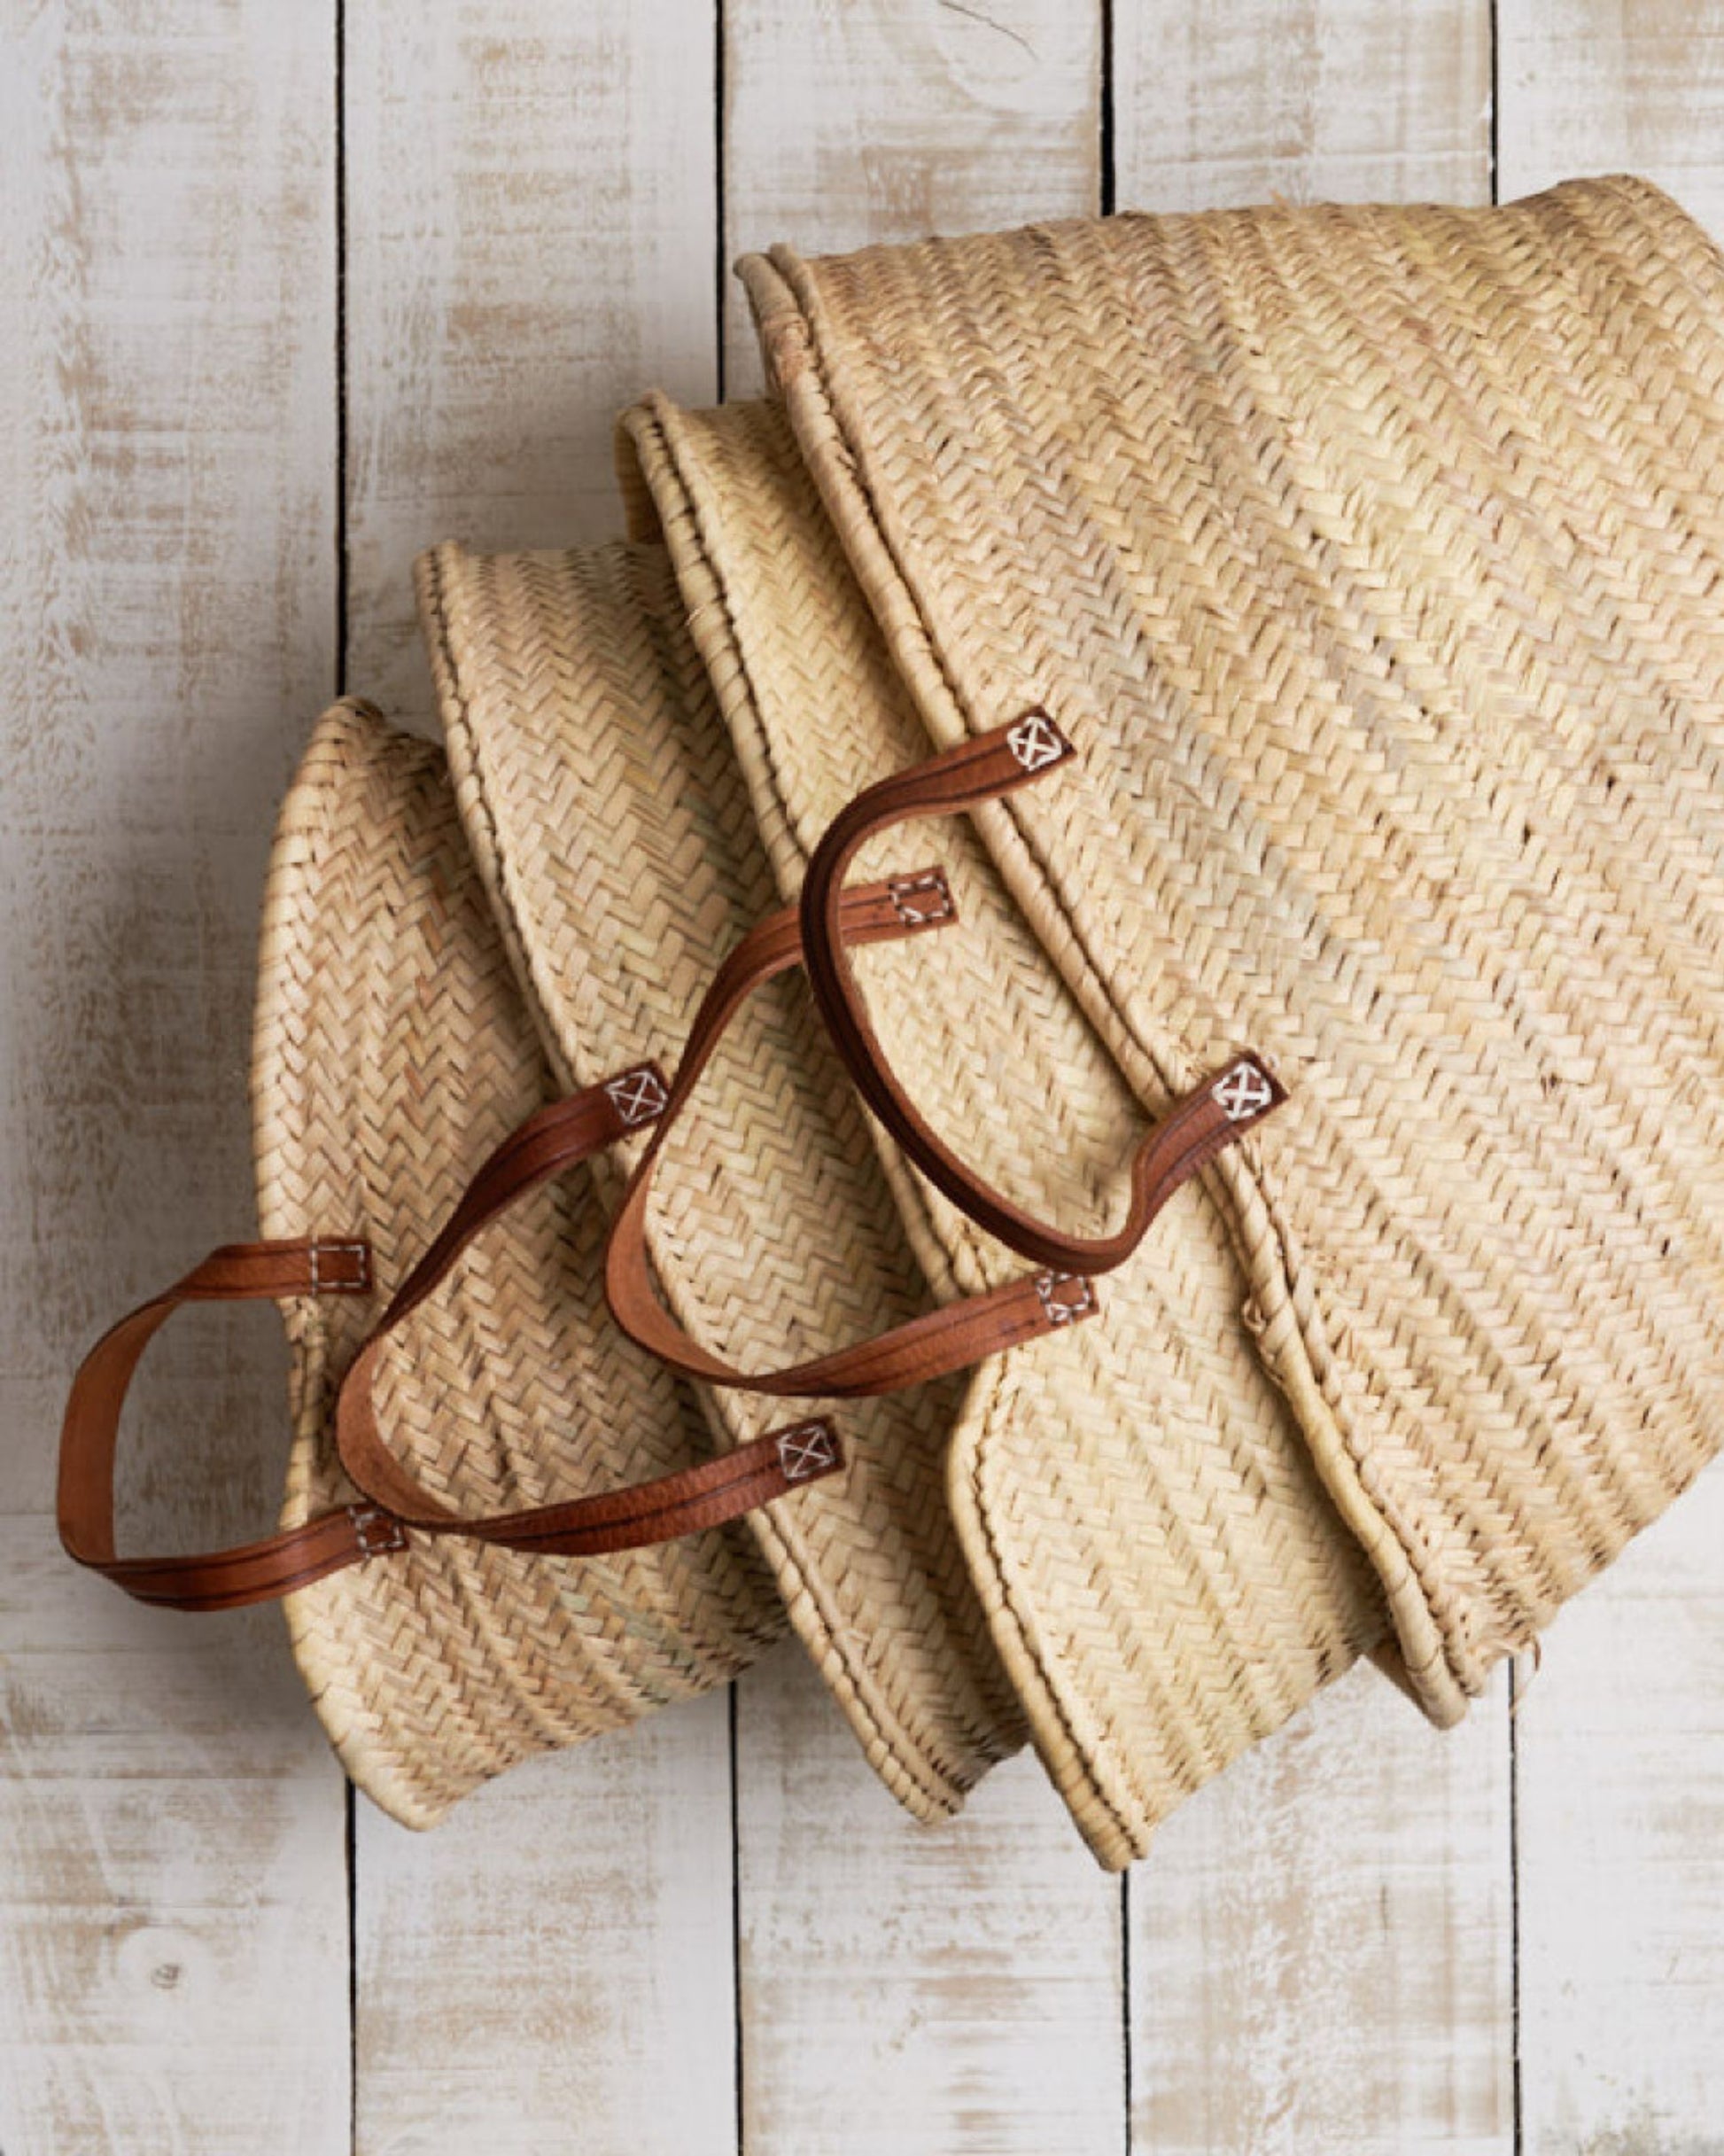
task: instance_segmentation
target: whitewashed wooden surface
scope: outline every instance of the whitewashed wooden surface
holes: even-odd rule
[[[66,7],[0,4],[0,629],[10,660],[0,798],[0,2156],[581,2151],[583,2156],[951,2152],[1695,2156],[1724,2152],[1724,1491],[1715,1471],[1551,1629],[1541,1672],[1503,1677],[1461,1732],[1440,1738],[1362,1672],[1190,1804],[1124,1882],[1095,1873],[1028,1762],[997,1773],[957,1827],[929,1835],[897,1815],[793,1652],[626,1740],[521,1769],[417,1839],[349,1797],[302,1702],[274,1613],[211,1622],[142,1612],[59,1561],[50,1522],[54,1428],[69,1365],[102,1319],[249,1217],[243,1076],[256,895],[274,806],[310,716],[342,684],[424,724],[429,699],[410,632],[408,562],[431,539],[547,544],[613,529],[610,415],[649,380],[694,401],[752,388],[757,369],[721,262],[778,236],[812,248],[1075,211],[1309,197],[1503,198],[1578,170],[1642,169],[1724,231],[1724,7],[1639,0],[122,0]],[[127,1474],[132,1537],[185,1545],[267,1520],[279,1469],[279,1353],[267,1314],[187,1326],[148,1389],[155,1452]]]

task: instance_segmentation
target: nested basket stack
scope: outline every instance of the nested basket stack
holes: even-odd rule
[[[1442,1724],[1697,1474],[1724,1428],[1724,266],[1709,239],[1648,183],[1616,176],[1486,209],[1326,206],[1076,222],[807,261],[782,250],[742,265],[768,364],[770,401],[695,414],[648,396],[618,432],[627,538],[585,551],[486,557],[441,546],[418,573],[447,757],[347,706],[324,719],[283,815],[268,900],[253,1081],[263,1233],[366,1239],[384,1296],[426,1247],[488,1150],[542,1101],[655,1060],[669,1070],[726,951],[805,886],[863,790],[1008,739],[1022,773],[970,815],[874,829],[850,870],[957,915],[844,960],[866,1007],[873,1090],[816,967],[749,1001],[664,1149],[647,1234],[661,1296],[703,1350],[759,1374],[1009,1284],[1042,1247],[964,1195],[982,1189],[1074,1247],[1116,1228],[1145,1132],[1247,1050],[1287,1095],[1181,1187],[1136,1249],[1078,1277],[1039,1336],[939,1382],[831,1405],[845,1467],[703,1536],[596,1560],[540,1556],[416,1536],[291,1596],[295,1652],[350,1771],[398,1817],[427,1825],[484,1776],[728,1677],[788,1623],[889,1789],[924,1819],[953,1812],[991,1763],[1029,1739],[1100,1861],[1130,1862],[1171,1807],[1365,1653]],[[603,1243],[644,1136],[517,1206],[390,1343],[377,1391],[391,1448],[463,1511],[504,1511],[630,1482],[760,1437],[784,1405],[747,1387],[670,1375],[607,1320]],[[348,1497],[330,1428],[339,1379],[382,1304],[296,1303],[291,1524]],[[884,1070],[914,1116],[876,1118]]]

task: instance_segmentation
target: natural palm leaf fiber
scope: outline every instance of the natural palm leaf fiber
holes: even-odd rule
[[[441,752],[344,702],[320,720],[280,818],[266,895],[253,1057],[254,1150],[264,1234],[340,1233],[369,1239],[378,1284],[386,1293],[421,1254],[488,1148],[555,1091],[462,841]],[[784,1630],[783,1608],[743,1529],[581,1563],[427,1537],[296,1592],[286,1605],[296,1654],[320,1716],[353,1780],[404,1824],[426,1827],[479,1781],[524,1758],[611,1729],[730,1678]],[[579,1171],[533,1196],[476,1244],[448,1284],[392,1343],[380,1391],[392,1440],[434,1490],[476,1514],[623,1483],[700,1457],[705,1445],[693,1395],[609,1323],[599,1281],[605,1217],[588,1176]],[[289,1306],[293,1432],[283,1526],[352,1498],[330,1443],[330,1399],[375,1312],[363,1302],[304,1298]]]
[[[1099,1853],[1122,1862],[1176,1802],[1283,1721],[1386,1626],[1367,1565],[1333,1513],[1245,1321],[1220,1216],[1193,1187],[1174,1202],[1130,1263],[1101,1283],[1101,1319],[984,1365],[955,1417],[945,1470],[947,1495],[1001,1654],[1031,1714],[1044,1762]],[[782,888],[792,892],[824,826],[860,785],[927,754],[926,739],[777,408],[761,405],[688,415],[657,399],[625,422],[648,496],[663,520],[691,623],[717,684]],[[891,836],[891,845],[939,857],[956,891],[960,928],[939,939],[856,954],[889,1053],[936,1124],[994,1179],[1039,1212],[1094,1230],[1113,1209],[1125,1143],[1145,1121],[1111,1059],[966,826],[944,822]],[[920,1257],[947,1296],[996,1283],[1021,1263],[919,1178],[905,1173],[889,1143],[883,1150]],[[990,1462],[1013,1447],[1020,1473],[991,1512]],[[1060,1569],[1059,1594],[1039,1601],[1025,1567]]]
[[[1382,1578],[1409,1686],[1441,1723],[1693,1477],[1724,1431],[1724,267],[1713,245],[1656,188],[1619,178],[1569,183],[1500,209],[1315,206],[1080,223],[805,262],[784,252],[744,265],[775,390],[932,745],[1044,704],[1081,751],[1071,768],[975,820],[1005,888],[1146,1109],[1154,1110],[1224,1043],[1248,1039],[1291,1089],[1288,1108],[1205,1179],[1237,1252],[1236,1294],[1319,1471]],[[1010,1429],[986,1475],[999,1505],[1040,1474],[1037,1451]],[[1031,1564],[1025,1597],[1052,1608],[1080,1583]]]
[[[420,563],[420,592],[458,796],[472,852],[563,1084],[579,1086],[650,1055],[673,1062],[717,960],[776,899],[744,785],[662,548],[619,545],[562,554],[479,557],[449,545]],[[746,1366],[770,1369],[913,1315],[930,1300],[868,1142],[862,1113],[796,980],[766,990],[745,1010],[664,1165],[651,1247],[663,1288],[699,1340]],[[846,1475],[751,1516],[798,1628],[888,1786],[924,1817],[951,1812],[989,1764],[1022,1742],[1022,1716],[996,1657],[940,1493],[956,1389],[951,1382],[845,1406]],[[741,1390],[710,1394],[717,1443],[742,1443],[783,1416],[778,1405]]]
[[[1486,208],[1319,206],[1076,221],[807,261],[783,249],[743,262],[772,398],[703,414],[648,394],[618,428],[626,540],[567,552],[426,555],[417,581],[448,759],[346,704],[324,718],[283,817],[267,904],[253,1083],[265,1235],[366,1241],[385,1293],[426,1249],[493,1146],[550,1094],[677,1058],[728,952],[771,948],[788,969],[739,1007],[687,1118],[657,1078],[664,1159],[614,1311],[664,1352],[672,1317],[745,1383],[673,1382],[604,1312],[605,1231],[648,1140],[639,1132],[496,1221],[386,1347],[375,1394],[384,1450],[470,1514],[633,1483],[719,1449],[700,1485],[743,1488],[783,1412],[765,1374],[925,1316],[915,1341],[954,1338],[973,1296],[1022,1294],[1023,1332],[959,1378],[826,1403],[843,1472],[759,1501],[748,1523],[605,1560],[526,1555],[406,1531],[376,1555],[350,1511],[344,1569],[289,1596],[299,1656],[343,1758],[396,1816],[423,1825],[488,1773],[724,1679],[789,1620],[884,1783],[920,1817],[940,1817],[1028,1735],[1097,1857],[1129,1863],[1172,1808],[1364,1654],[1442,1724],[1697,1475],[1724,1424],[1724,257],[1656,188],[1617,176]],[[296,1427],[289,1525],[350,1498],[330,1440],[330,1405],[377,1309],[315,1274],[291,1312]],[[1024,1277],[1024,1262],[1117,1229],[1152,1126],[1184,1148],[1185,1179],[1124,1262]],[[885,939],[823,949],[822,879],[891,780],[910,821],[877,826],[850,865]],[[1005,789],[956,819],[944,784],[1000,757]],[[85,1560],[118,1572],[101,1507],[72,1505]],[[1271,1119],[1220,1130],[1248,1056]],[[1174,1104],[1196,1097],[1225,1149],[1194,1144]],[[922,936],[931,861],[957,907]]]
[[[1715,1446],[1720,1398],[1709,1319],[1720,1282],[1715,815],[1724,623],[1719,603],[1718,262],[1710,245],[1653,189],[1619,181],[1573,183],[1502,210],[1318,207],[1090,221],[804,262],[785,252],[743,265],[780,409],[686,414],[655,398],[625,420],[624,481],[635,541],[676,593],[597,588],[600,557],[432,557],[421,581],[470,838],[565,1076],[674,1036],[711,955],[777,888],[790,895],[829,820],[868,782],[1040,706],[1079,751],[1057,777],[937,833],[962,931],[855,958],[886,1056],[926,1116],[990,1181],[1069,1232],[1106,1228],[1143,1125],[1241,1043],[1268,1056],[1294,1098],[1214,1165],[1103,1288],[1103,1319],[990,1364],[941,1408],[951,1528],[926,1509],[939,1433],[922,1421],[903,1496],[922,1549],[890,1541],[870,1480],[903,1446],[867,1440],[867,1469],[762,1518],[763,1541],[805,1638],[900,1794],[927,1777],[857,1710],[857,1649],[905,1730],[931,1697],[926,1576],[952,1613],[951,1529],[1043,1758],[1099,1856],[1126,1862],[1170,1806],[1367,1648],[1441,1722],[1684,1483]],[[882,1142],[883,1186],[816,1184],[788,1104],[823,1048],[807,1026],[745,1036],[713,1094],[711,1157],[661,1218],[656,1255],[673,1303],[763,1367],[859,1322],[850,1220],[888,1250],[881,1188],[938,1297],[991,1284],[1015,1263]],[[615,650],[643,637],[665,652],[690,713],[699,659],[723,720],[674,770]],[[770,1276],[758,1224],[768,1188],[804,1239]],[[858,874],[910,868],[906,833],[874,840]],[[960,1665],[987,1685],[971,1628]]]

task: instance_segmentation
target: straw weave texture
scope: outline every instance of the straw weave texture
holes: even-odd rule
[[[985,1179],[1070,1234],[1114,1226],[1136,1141],[1176,1095],[1247,1046],[1275,1065],[1291,1099],[1178,1193],[1134,1258],[1100,1283],[1101,1313],[945,1383],[841,1409],[849,1472],[766,1508],[742,1531],[588,1568],[433,1545],[295,1597],[299,1651],[344,1757],[400,1816],[424,1820],[496,1767],[718,1680],[790,1618],[887,1786],[922,1818],[941,1817],[1028,1733],[1096,1856],[1129,1863],[1172,1807],[1366,1652],[1441,1724],[1696,1475],[1724,1430],[1724,260],[1657,189],[1622,179],[1573,183],[1497,210],[1323,206],[1088,221],[805,262],[784,249],[742,265],[778,402],[691,414],[655,395],[625,416],[617,441],[629,541],[568,553],[426,556],[418,581],[450,767],[347,707],[327,718],[284,817],[272,881],[258,1026],[258,1154],[267,1232],[369,1234],[385,1287],[432,1233],[483,1152],[544,1096],[652,1056],[671,1064],[722,955],[800,881],[829,820],[868,782],[1044,705],[1078,758],[974,818],[886,833],[856,863],[859,877],[944,867],[959,925],[853,959],[888,1060],[922,1112]],[[868,1123],[796,976],[748,1008],[664,1154],[648,1237],[664,1299],[707,1348],[762,1371],[862,1336],[1019,1271]],[[780,1402],[671,1384],[610,1328],[599,1302],[600,1233],[633,1156],[619,1153],[496,1230],[398,1350],[381,1391],[392,1438],[434,1484],[485,1510],[645,1475],[782,1420]],[[366,1313],[295,1312],[298,1441],[289,1517],[339,1494],[319,1430]]]
[[[420,1256],[489,1148],[555,1091],[463,842],[441,752],[346,703],[321,720],[283,809],[268,883],[253,1058],[254,1128],[262,1233],[369,1238],[381,1299]],[[428,1537],[294,1593],[287,1606],[296,1655],[322,1721],[354,1781],[403,1824],[426,1827],[479,1781],[526,1757],[628,1724],[655,1707],[726,1681],[785,1629],[782,1606],[744,1530],[734,1528],[626,1556],[576,1561]],[[577,1170],[486,1231],[441,1290],[401,1328],[378,1381],[379,1420],[392,1444],[433,1492],[473,1514],[532,1506],[669,1471],[703,1456],[705,1434],[692,1396],[610,1325],[600,1289],[604,1218],[587,1175]],[[294,1436],[283,1525],[351,1498],[328,1432],[335,1386],[381,1303],[308,1297],[288,1305]]]
[[[1248,1744],[1277,1727],[1385,1627],[1385,1615],[1362,1554],[1335,1515],[1241,1316],[1238,1270],[1215,1209],[1195,1189],[1182,1193],[1132,1264],[1101,1284],[1102,1319],[996,1359],[978,1373],[953,1428],[947,1487],[974,1576],[1048,1770],[1099,1855],[1115,1864],[1143,1849],[1153,1823]],[[861,785],[926,754],[926,740],[778,409],[763,405],[682,414],[661,398],[628,416],[644,484],[664,522],[686,605],[788,895],[826,823]],[[861,874],[938,858],[958,899],[960,927],[938,937],[855,954],[882,1038],[924,1110],[991,1179],[1040,1212],[1098,1230],[1112,1208],[1122,1155],[1146,1120],[966,824],[946,821],[888,836]],[[881,1152],[928,1274],[949,1294],[997,1285],[1022,1266],[901,1164],[883,1138]],[[1009,1452],[1015,1483],[998,1520],[983,1515],[977,1460]]]
[[[1145,1107],[1153,1109],[1235,1041],[1267,1053],[1293,1093],[1287,1109],[1217,1170],[1267,1361],[1295,1406],[1315,1460],[1382,1576],[1412,1685],[1441,1721],[1691,1479],[1724,1432],[1718,1313],[1724,1285],[1724,265],[1697,227],[1644,182],[1576,182],[1499,210],[1322,207],[1119,219],[805,262],[784,253],[746,268],[776,386],[931,741],[947,743],[1044,702],[1081,751],[1077,766],[976,821],[1007,888]],[[1022,1465],[1005,1456],[991,1469],[991,1506],[1018,1501]]]
[[[559,554],[482,557],[447,546],[420,564],[421,596],[467,834],[564,1083],[581,1086],[650,1055],[672,1063],[719,959],[776,900],[744,785],[662,548],[621,546]],[[698,1341],[745,1368],[772,1369],[917,1314],[930,1298],[872,1154],[858,1104],[798,979],[772,985],[745,1009],[663,1159],[648,1234],[666,1298]],[[989,1764],[1022,1743],[1022,1716],[993,1649],[941,1496],[944,1449],[959,1388],[951,1382],[844,1408],[845,1475],[752,1516],[797,1629],[889,1787],[921,1817],[950,1813]],[[721,1390],[710,1396],[717,1443],[742,1442],[786,1418],[784,1402]]]

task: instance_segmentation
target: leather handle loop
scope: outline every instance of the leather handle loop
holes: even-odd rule
[[[276,1299],[303,1295],[368,1295],[371,1289],[369,1250],[364,1242],[299,1239],[223,1246],[210,1254],[175,1285],[119,1319],[86,1355],[74,1378],[62,1427],[58,1498],[58,1528],[63,1545],[78,1562],[103,1573],[138,1600],[189,1609],[219,1610],[276,1598],[365,1557],[386,1538],[366,1506],[347,1507],[322,1515],[300,1527],[221,1551],[160,1559],[120,1559],[115,1553],[113,1476],[120,1410],[142,1355],[168,1318],[188,1303]]]
[[[779,1397],[862,1397],[897,1390],[960,1369],[1093,1313],[1098,1306],[1091,1282],[1063,1273],[1042,1273],[948,1304],[868,1339],[775,1372],[745,1372],[697,1344],[659,1300],[654,1288],[647,1244],[647,1213],[653,1179],[667,1136],[688,1104],[703,1072],[743,1001],[764,982],[803,960],[798,909],[788,908],[758,925],[726,959],[695,1016],[675,1078],[650,1141],[625,1193],[607,1244],[605,1281],[609,1306],[621,1330],[670,1366],[708,1382]],[[845,945],[900,938],[952,924],[958,916],[942,872],[931,868],[843,893],[834,905],[837,935]]]
[[[329,1294],[368,1295],[372,1287],[369,1249],[363,1241],[300,1239],[222,1246],[175,1284],[122,1318],[89,1350],[74,1379],[62,1428],[58,1513],[61,1541],[68,1554],[144,1603],[196,1612],[221,1611],[281,1598],[341,1569],[406,1547],[408,1525],[538,1553],[590,1556],[633,1549],[721,1523],[843,1467],[843,1445],[831,1422],[819,1417],[773,1431],[718,1458],[632,1487],[480,1521],[412,1521],[372,1500],[322,1512],[294,1529],[218,1551],[159,1558],[119,1558],[114,1548],[113,1473],[120,1410],[143,1353],[169,1317],[189,1302],[262,1300]],[[431,1289],[454,1260],[447,1230],[392,1304],[398,1320]],[[569,1117],[587,1136],[605,1125],[589,1100],[586,1114]],[[547,1118],[540,1117],[515,1134],[543,1146]]]
[[[436,1289],[474,1237],[528,1191],[660,1117],[669,1091],[656,1066],[643,1063],[538,1111],[501,1142],[474,1177],[434,1241],[404,1280],[350,1367],[337,1399],[336,1436],[344,1466],[367,1500],[318,1515],[298,1528],[222,1551],[167,1558],[119,1559],[114,1546],[113,1475],[120,1411],[143,1353],[166,1320],[186,1303],[372,1292],[369,1246],[361,1241],[298,1239],[222,1246],[169,1288],[123,1317],[89,1350],[74,1377],[61,1433],[58,1521],[63,1546],[77,1562],[102,1572],[137,1599],[196,1611],[230,1608],[281,1597],[345,1567],[406,1546],[406,1532],[449,1533],[540,1554],[594,1555],[628,1550],[724,1522],[843,1466],[843,1444],[830,1421],[816,1417],[768,1433],[719,1457],[638,1486],[479,1520],[456,1515],[394,1460],[377,1428],[371,1391],[383,1341]],[[847,912],[860,936],[910,932],[921,922],[878,885],[858,892]],[[796,912],[787,907],[748,938],[768,961],[797,946]]]
[[[655,1126],[607,1241],[605,1289],[621,1329],[673,1368],[710,1382],[780,1396],[867,1397],[916,1384],[1091,1315],[1098,1305],[1091,1273],[1122,1262],[1174,1188],[1285,1095],[1262,1062],[1245,1055],[1187,1095],[1145,1139],[1132,1164],[1132,1211],[1119,1235],[1085,1242],[1044,1228],[968,1173],[923,1122],[889,1072],[843,955],[846,944],[901,938],[955,922],[956,907],[937,868],[844,891],[841,878],[858,846],[873,832],[907,819],[951,813],[1012,790],[1073,753],[1044,713],[1037,713],[866,791],[835,821],[815,855],[799,907],[786,907],[758,924],[725,960],[698,1011],[673,1085],[648,1062],[538,1110],[494,1149],[360,1350],[337,1397],[336,1438],[343,1465],[367,1500],[322,1514],[299,1528],[220,1552],[159,1559],[119,1559],[113,1537],[113,1473],[120,1412],[142,1354],[163,1322],[186,1303],[371,1292],[367,1244],[314,1238],[224,1246],[104,1334],[77,1371],[62,1430],[58,1519],[66,1550],[143,1601],[206,1611],[278,1598],[344,1567],[406,1545],[407,1530],[455,1535],[540,1553],[593,1555],[633,1548],[722,1522],[843,1467],[843,1447],[830,1421],[813,1417],[651,1483],[485,1519],[460,1516],[418,1483],[384,1443],[371,1396],[384,1342],[436,1288],[475,1236],[527,1192],[638,1129]],[[936,1310],[866,1342],[764,1375],[736,1370],[695,1343],[656,1298],[647,1253],[645,1210],[664,1142],[738,1008],[765,980],[805,961],[834,1039],[865,1097],[932,1180],[998,1238],[1052,1269]]]
[[[1182,1181],[1286,1098],[1284,1088],[1261,1059],[1245,1054],[1191,1092],[1141,1140],[1130,1164],[1130,1203],[1123,1225],[1112,1234],[1091,1238],[1068,1235],[1031,1216],[975,1173],[928,1124],[892,1074],[843,949],[844,873],[858,848],[874,835],[904,822],[967,811],[1037,781],[1071,761],[1077,752],[1045,711],[1037,707],[1012,724],[973,738],[866,790],[835,816],[811,859],[800,899],[802,940],[810,983],[831,1038],[859,1092],[911,1160],[967,1215],[1008,1247],[1037,1263],[1072,1274],[1099,1275],[1119,1266],[1136,1250],[1169,1192],[1169,1175]]]

